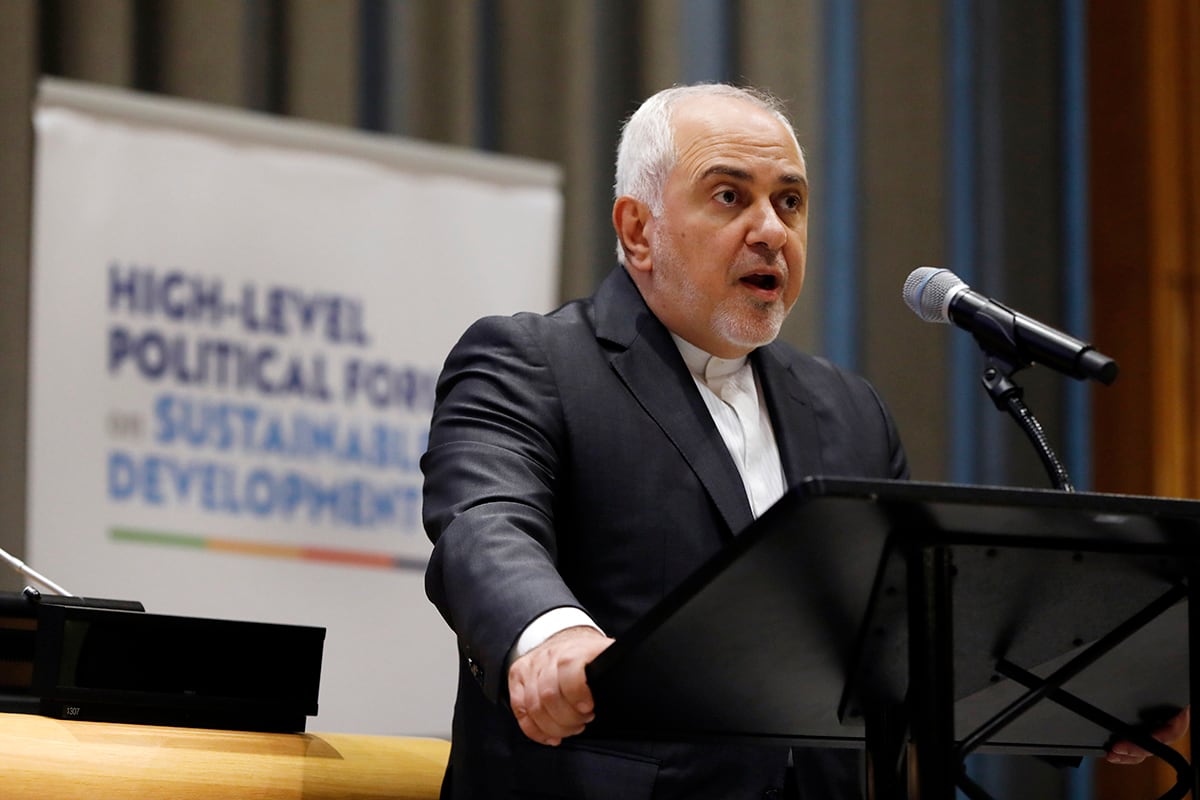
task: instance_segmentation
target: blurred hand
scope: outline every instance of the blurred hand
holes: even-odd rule
[[[556,746],[566,737],[579,734],[594,717],[594,701],[586,680],[585,667],[614,641],[593,628],[581,626],[569,628],[559,632],[511,664],[508,675],[510,705],[522,731],[532,740],[545,745]]]
[[[1127,765],[1140,763],[1152,754],[1132,742],[1122,740],[1115,743],[1106,755],[1105,760],[1110,763]],[[1166,744],[1171,744],[1182,738],[1189,728],[1190,706],[1185,708],[1163,726],[1152,734],[1154,738]]]

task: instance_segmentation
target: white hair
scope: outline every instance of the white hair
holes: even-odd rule
[[[677,160],[672,119],[673,110],[680,100],[697,97],[722,97],[742,100],[769,112],[782,123],[791,136],[803,158],[794,130],[781,102],[770,94],[754,89],[719,83],[703,83],[674,87],[662,90],[648,98],[624,123],[618,145],[613,199],[628,196],[645,203],[656,217],[662,213],[664,188],[668,177]],[[616,250],[618,261],[625,264],[624,249],[618,237]]]

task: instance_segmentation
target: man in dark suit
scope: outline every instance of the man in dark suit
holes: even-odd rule
[[[445,362],[424,467],[424,524],[435,545],[427,573],[427,592],[458,636],[461,657],[451,759],[443,794],[450,797],[758,798],[783,795],[790,753],[769,747],[614,741],[579,736],[596,713],[583,668],[683,579],[717,552],[796,481],[814,474],[888,478],[907,476],[904,454],[888,412],[867,382],[774,341],[803,283],[807,241],[808,187],[804,158],[789,122],[772,99],[732,87],[711,85],[669,89],[650,98],[626,124],[618,156],[614,220],[621,264],[589,299],[570,303],[550,314],[483,319],[468,330]],[[793,770],[813,797],[854,796],[859,780],[843,758],[797,753]]]

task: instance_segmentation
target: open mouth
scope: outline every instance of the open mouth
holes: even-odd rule
[[[739,280],[742,282],[763,290],[772,291],[778,287],[780,282],[778,277],[772,274],[756,273],[745,276]]]

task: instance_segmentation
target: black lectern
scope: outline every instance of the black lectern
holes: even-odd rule
[[[1115,735],[1152,745],[1145,728],[1188,703],[1190,685],[1200,685],[1187,653],[1196,651],[1200,625],[1189,627],[1187,610],[1200,554],[1200,502],[1113,495],[821,478],[797,486],[590,665],[589,678],[598,707],[594,729],[606,735],[748,739],[806,745],[867,747],[872,795],[897,798],[911,785],[924,800],[953,798],[956,784],[974,798],[988,795],[964,776],[961,760],[973,749],[1062,756],[1097,755]],[[1195,785],[1195,773],[1180,756],[1153,742],[1181,774],[1177,797]]]

